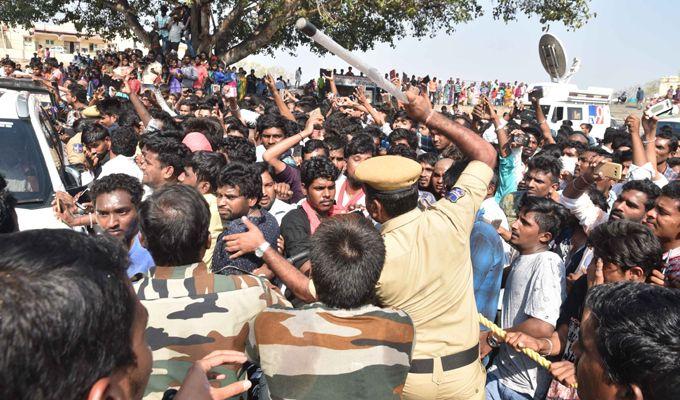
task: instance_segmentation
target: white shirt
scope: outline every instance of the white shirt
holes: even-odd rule
[[[503,299],[503,306],[501,318],[501,328],[508,328],[519,325],[531,317],[536,318],[555,326],[560,312],[560,307],[566,295],[565,272],[564,264],[558,254],[547,251],[529,255],[519,256],[511,263],[511,269],[507,279]],[[551,380],[549,372],[527,357],[508,346],[500,346],[499,352],[489,372],[498,377],[503,385],[519,393],[525,393],[532,396],[546,391]]]
[[[156,78],[158,77],[161,72],[162,68],[161,64],[157,62],[153,62],[146,67],[143,73],[142,78],[142,83],[147,85],[151,85],[155,83]],[[156,73],[151,72],[152,68]]]
[[[340,197],[342,190],[342,185],[346,182],[347,178],[344,174],[341,174],[335,183],[336,189],[335,198],[336,204],[345,208],[350,201],[352,197],[348,193],[344,193],[341,205],[340,201]],[[365,194],[362,194],[355,204],[357,206],[361,206],[365,209],[366,202],[365,198]]]
[[[181,22],[173,22],[170,27],[168,37],[170,42],[177,43],[181,42],[181,36],[182,32],[185,27],[183,23]]]
[[[116,173],[120,173],[128,175],[138,179],[141,183],[143,176],[141,169],[137,165],[132,157],[129,157],[118,155],[102,165],[101,173],[96,179],[100,179],[106,176]]]
[[[267,149],[261,144],[256,147],[256,161],[258,162],[262,162],[263,160],[263,155]]]
[[[295,205],[292,205],[278,199],[275,199],[272,206],[268,212],[274,216],[278,223],[281,227],[282,218],[290,211],[297,208]]]

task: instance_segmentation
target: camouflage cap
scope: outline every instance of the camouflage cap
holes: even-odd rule
[[[418,162],[404,157],[391,155],[374,157],[362,162],[357,168],[355,172],[356,179],[365,184],[378,191],[385,192],[397,191],[409,188],[417,182],[422,171],[422,167]]]

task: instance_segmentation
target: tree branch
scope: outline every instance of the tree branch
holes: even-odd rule
[[[145,31],[138,18],[136,13],[129,4],[127,0],[116,0],[115,2],[109,1],[104,1],[105,6],[115,12],[121,13],[132,31],[133,31],[139,40],[143,42],[148,48],[152,48],[151,37],[148,32]]]
[[[226,50],[216,45],[215,51],[218,56],[222,57],[226,64],[232,64],[244,58],[269,44],[271,40],[286,22],[294,15],[300,3],[300,0],[286,0],[280,13],[274,16],[259,29],[255,30],[251,35],[243,40],[238,44]]]

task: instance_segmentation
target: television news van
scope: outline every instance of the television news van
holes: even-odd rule
[[[610,107],[613,89],[598,87],[589,87],[585,89],[579,89],[576,85],[567,83],[546,82],[530,84],[526,93],[538,88],[543,88],[543,96],[539,103],[551,130],[555,132],[562,126],[563,121],[570,120],[575,131],[580,130],[580,124],[586,123],[593,125],[590,135],[597,139],[602,139],[606,128],[610,127],[612,122]],[[529,104],[526,95],[522,102]]]

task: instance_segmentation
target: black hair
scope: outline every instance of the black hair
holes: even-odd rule
[[[330,181],[335,181],[339,174],[339,172],[332,162],[327,157],[315,157],[303,162],[300,169],[300,175],[302,184],[308,189],[315,179],[324,178]]]
[[[344,124],[340,128],[340,134],[346,137],[352,136],[352,138],[361,134],[364,134],[370,137],[370,133],[366,132],[360,119],[351,117],[346,117]]]
[[[88,103],[87,98],[87,93],[86,89],[81,86],[77,84],[71,84],[73,85],[69,85],[68,89],[71,93],[72,96],[76,98],[76,100],[80,103],[86,104]]]
[[[470,160],[459,160],[455,162],[445,171],[442,182],[446,192],[450,191],[454,187],[460,176],[468,165]]]
[[[588,239],[588,245],[592,247],[595,257],[601,258],[606,263],[614,263],[624,271],[636,266],[642,268],[647,278],[654,269],[661,269],[663,262],[663,250],[659,241],[652,231],[642,224],[622,219],[604,223],[599,225],[590,232]]]
[[[0,233],[11,233],[17,231],[18,227],[15,220],[15,209],[17,202],[15,198],[7,188],[7,183],[3,175],[0,173]]]
[[[360,216],[350,215],[332,217],[324,221],[311,237],[310,259],[312,267],[311,275],[316,288],[319,300],[325,305],[333,308],[346,309],[354,309],[374,302],[375,296],[375,287],[382,271],[385,259],[385,246],[383,238],[370,221]]]
[[[111,146],[110,150],[116,155],[120,155],[128,157],[134,157],[138,142],[136,133],[133,128],[125,126],[121,126],[110,131]]]
[[[175,184],[165,186],[157,190],[147,199],[143,202],[139,212],[140,226],[145,242],[145,246],[151,255],[156,265],[167,266],[176,266],[189,264],[201,261],[202,253],[209,236],[210,213],[208,204],[202,195],[194,188],[186,185]]]
[[[186,160],[191,152],[183,143],[172,137],[165,136],[163,133],[151,132],[144,135],[142,140],[143,148],[156,154],[160,164],[164,167],[169,166],[173,166],[173,176],[176,177],[183,171]]]
[[[324,140],[329,150],[329,151],[341,149],[342,149],[344,153],[344,149],[347,144],[345,137],[338,135],[333,135],[329,137],[326,137]]]
[[[343,136],[342,128],[347,124],[348,118],[346,115],[338,111],[336,111],[327,116],[324,122],[324,128],[326,136]]]
[[[621,164],[625,162],[632,161],[633,159],[633,154],[632,150],[620,151],[622,150],[618,150],[614,152],[613,156],[611,155],[610,155],[612,159],[613,162]]]
[[[306,142],[302,148],[302,155],[310,154],[316,150],[320,149],[324,151],[326,157],[328,157],[330,151],[328,147],[324,141],[316,139],[311,139]]]
[[[97,108],[102,116],[107,115],[114,116],[118,117],[121,112],[123,108],[122,101],[116,97],[109,97],[102,100],[97,103]]]
[[[437,154],[433,152],[427,152],[417,156],[417,161],[421,163],[426,163],[430,165],[430,166],[434,166],[437,162],[438,158]]]
[[[671,157],[667,159],[668,166],[672,168],[673,167],[680,165],[680,157]]]
[[[346,159],[347,159],[353,155],[369,153],[375,156],[376,150],[373,139],[369,136],[365,134],[360,134],[353,137],[351,141],[349,142],[345,148],[344,155]]]
[[[550,157],[558,159],[562,156],[562,150],[564,147],[557,144],[549,144],[542,146],[540,150],[534,157]]]
[[[214,192],[217,187],[217,178],[220,172],[225,165],[226,161],[222,154],[216,152],[199,151],[192,153],[185,166],[191,168],[197,177],[197,182],[208,182],[211,186],[211,191]]]
[[[104,140],[108,137],[110,137],[109,132],[106,127],[98,123],[93,124],[84,126],[81,138],[82,143],[86,146],[95,142],[98,141]]]
[[[244,138],[248,138],[249,134],[249,128],[245,125],[239,120],[234,117],[229,117],[225,119],[225,124],[227,128],[227,131],[231,130],[235,130],[241,133],[242,134]]]
[[[391,122],[391,126],[396,120],[401,119],[406,119],[412,122],[412,127],[414,127],[417,125],[417,122],[412,119],[404,110],[400,110],[395,113],[394,112],[393,118]]]
[[[622,135],[622,131],[619,130],[615,128],[609,127],[604,130],[605,131],[603,135],[602,143],[613,143],[614,138],[618,136]]]
[[[527,164],[527,171],[536,170],[547,174],[547,173],[551,174],[552,183],[556,183],[559,182],[560,172],[562,165],[561,161],[559,159],[547,156],[536,156],[531,158]]]
[[[262,196],[262,181],[261,176],[252,164],[247,165],[239,162],[232,162],[227,165],[220,171],[217,183],[217,187],[230,186],[239,188],[240,195],[244,196],[247,199],[256,199],[258,203]]]
[[[90,189],[91,191],[91,197],[94,203],[99,195],[113,192],[117,190],[121,190],[128,193],[130,196],[132,204],[137,208],[139,208],[141,204],[144,191],[142,185],[139,180],[129,175],[119,173],[115,173],[96,180],[93,183]]]
[[[678,147],[678,141],[677,137],[671,132],[673,131],[669,132],[667,130],[661,129],[656,135],[657,140],[658,139],[668,139],[669,141],[669,148],[671,153],[676,151]]]
[[[621,193],[626,191],[633,190],[639,191],[646,194],[647,200],[645,203],[645,210],[647,211],[651,210],[654,206],[655,202],[658,197],[662,192],[660,188],[649,179],[642,180],[632,180],[627,182],[622,186]]]
[[[677,397],[677,389],[680,385],[680,336],[677,331],[680,321],[680,291],[673,289],[643,283],[620,282],[611,284],[598,285],[590,289],[584,306],[590,310],[595,332],[594,342],[603,364],[606,375],[614,383],[625,386],[634,384],[639,387],[645,399],[656,400],[663,400]]]
[[[668,197],[674,200],[680,200],[680,181],[671,181],[661,189],[660,196]]]
[[[415,132],[401,128],[398,128],[393,130],[389,136],[389,140],[390,146],[393,146],[396,141],[404,139],[407,141],[409,147],[415,151],[418,147],[419,142],[417,134]]]
[[[266,113],[258,117],[256,129],[258,134],[261,135],[264,130],[271,128],[278,128],[282,130],[285,134],[286,130],[286,126],[284,118],[277,114],[270,113]]]
[[[228,136],[224,138],[220,147],[220,151],[227,157],[227,162],[239,162],[249,164],[256,162],[256,150],[254,145],[246,138],[234,136]]]
[[[136,297],[131,289],[126,272],[128,261],[126,252],[118,241],[103,236],[91,237],[69,230],[40,229],[0,236],[0,313],[4,322],[0,325],[0,342],[3,352],[0,363],[0,399],[84,399],[97,380],[135,366],[136,359],[133,349],[132,327],[136,311]]]
[[[569,212],[564,206],[549,199],[534,196],[524,195],[520,203],[520,210],[526,213],[530,212],[534,214],[534,219],[539,227],[541,233],[546,232],[551,234],[552,238],[556,238],[557,234],[567,222],[569,216]]]
[[[582,123],[584,124],[580,124],[585,126],[589,132],[591,132],[593,127],[592,124],[588,123]]]
[[[579,155],[583,153],[587,150],[587,146],[581,142],[577,141],[570,140],[563,145],[563,149],[569,148],[573,148],[576,149],[578,155]]]
[[[276,175],[275,170],[271,165],[265,162],[255,162],[257,163],[253,164],[257,173],[261,175],[266,172],[273,178]]]
[[[368,125],[363,128],[362,133],[370,136],[375,139],[382,139],[382,138],[384,134],[381,128],[375,125]]]
[[[522,131],[526,134],[533,135],[540,146],[543,142],[543,136],[542,132],[540,128],[534,124],[528,124],[521,127]]]
[[[417,206],[419,195],[417,185],[417,183],[402,191],[389,193],[377,191],[368,185],[363,185],[366,193],[366,203],[368,204],[374,200],[378,200],[389,217],[394,218],[413,210]]]
[[[390,147],[387,151],[387,155],[395,155],[410,159],[416,161],[417,161],[417,155],[416,151],[409,147],[403,144],[398,144]]]
[[[136,127],[140,127],[141,120],[137,114],[137,113],[131,110],[123,110],[120,114],[117,122],[119,126],[124,127],[128,127],[132,128]]]
[[[179,124],[175,120],[170,114],[164,111],[152,108],[149,112],[154,120],[159,120],[162,124],[162,129],[167,130],[179,130],[180,128]]]
[[[630,137],[620,135],[613,137],[612,145],[612,149],[616,151],[617,150],[621,147],[627,147],[632,148],[632,143]]]
[[[595,186],[590,186],[587,191],[589,198],[594,205],[599,208],[605,212],[608,212],[609,208],[609,203],[608,205],[607,199],[602,192],[598,190]]]

